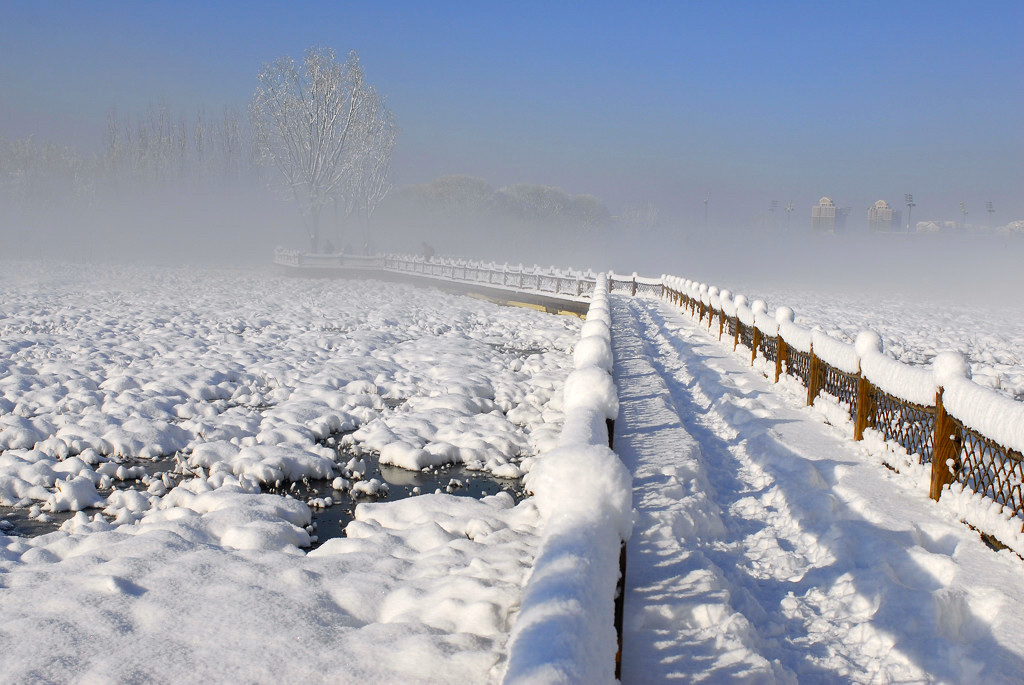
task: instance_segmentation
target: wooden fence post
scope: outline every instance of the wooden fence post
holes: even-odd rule
[[[733,317],[734,329],[734,339],[733,350],[735,351],[738,346],[740,335],[740,323],[738,315]]]
[[[821,390],[821,381],[820,377],[822,372],[820,359],[815,355],[812,344],[809,352],[810,356],[806,405],[811,406]]]
[[[709,306],[708,321],[708,329],[710,333],[712,327],[715,311],[713,307]]]
[[[863,438],[863,433],[869,422],[870,408],[870,404],[872,400],[871,385],[859,368],[858,373],[858,379],[856,403],[856,409],[854,425],[854,441],[861,441]]]
[[[752,333],[751,366],[753,366],[757,356],[757,352],[762,335],[762,333],[756,324],[752,327]]]
[[[788,349],[786,343],[781,334],[777,334],[776,339],[776,356],[775,365],[774,382],[778,383],[780,377],[783,371],[783,365],[787,360]]]
[[[636,296],[637,290],[637,280],[635,276],[632,279],[631,296]]]
[[[930,490],[930,497],[934,500],[939,500],[943,487],[954,480],[954,470],[958,468],[959,444],[955,435],[956,429],[953,422],[945,410],[942,399],[943,389],[939,388],[936,395],[936,408],[933,438]],[[952,470],[947,462],[952,462]]]
[[[724,329],[725,314],[724,309],[719,311],[719,327],[718,340],[721,341],[723,335]]]

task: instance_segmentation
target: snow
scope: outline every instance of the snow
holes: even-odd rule
[[[100,272],[64,265],[60,268],[8,269],[0,284],[0,338],[5,370],[0,382],[0,505],[25,507],[40,522],[62,511],[77,512],[51,533],[32,538],[0,536],[1,680],[112,681],[306,681],[497,682],[505,675],[508,641],[547,518],[531,498],[516,506],[509,494],[474,500],[440,493],[358,506],[345,534],[305,554],[317,535],[309,508],[332,506],[331,496],[302,501],[261,490],[300,479],[324,479],[340,490],[385,498],[388,484],[369,478],[361,454],[382,449],[390,461],[411,468],[451,461],[511,478],[559,450],[564,418],[562,390],[583,325],[578,320],[381,282],[289,280],[256,273],[114,267]],[[346,465],[324,441],[339,434],[353,456]],[[595,483],[609,483],[600,455],[592,455]],[[608,524],[611,538],[623,529],[618,518]]]
[[[564,406],[566,413],[578,409],[592,410],[600,414],[602,418],[614,420],[618,413],[618,400],[616,388],[607,371],[597,366],[590,366],[573,371],[566,380],[564,391]]]
[[[811,335],[814,354],[820,359],[843,372],[856,374],[859,370],[859,363],[857,351],[853,345],[839,341],[815,329]]]
[[[788,378],[776,385],[688,315],[652,299],[608,296],[603,275],[586,322],[381,282],[283,280],[257,273],[114,267],[102,271],[6,270],[0,284],[0,503],[60,528],[34,539],[0,534],[0,681],[612,682],[617,637],[612,622],[620,545],[627,544],[623,681],[794,682],[1015,682],[1024,670],[1022,560],[985,547],[963,519],[1024,550],[1019,520],[982,497],[952,486],[937,504],[927,497],[927,467],[885,470],[886,446],[871,433],[854,444],[847,424],[827,425],[828,402],[804,407],[805,393]],[[843,369],[859,367],[882,387],[931,402],[940,383],[948,411],[1020,445],[1020,404],[993,388],[981,355],[913,355],[884,327],[816,320],[705,284],[678,281],[680,288],[742,312],[766,332],[775,325]],[[290,480],[315,478],[369,497],[387,497],[387,483],[366,477],[368,452],[409,470],[454,463],[523,481],[533,495],[517,505],[508,493],[473,500],[440,492],[398,501],[361,502],[345,533],[308,552],[318,535],[309,508],[333,506],[331,495],[303,501],[264,492]],[[607,447],[608,419],[615,420],[615,453]],[[346,457],[327,447],[342,442]]]
[[[576,367],[587,366],[594,366],[608,372],[612,369],[612,356],[610,343],[604,335],[596,334],[582,337],[575,347],[573,354]]]

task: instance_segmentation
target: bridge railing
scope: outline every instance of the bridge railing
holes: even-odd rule
[[[511,265],[446,258],[425,258],[420,256],[398,255],[389,254],[382,257],[384,270],[458,282],[483,284],[490,287],[547,294],[574,299],[590,299],[599,275],[592,271],[559,270],[553,267],[545,268],[537,266]]]
[[[322,254],[313,254],[279,247],[275,249],[274,262],[278,265],[314,269],[381,269],[384,265],[384,257],[380,255],[354,255],[342,253]]]
[[[785,375],[806,387],[806,405],[812,405],[823,394],[831,396],[850,418],[854,441],[873,434],[891,446],[899,446],[913,465],[929,469],[929,497],[948,500],[962,520],[980,530],[992,544],[1005,545],[1024,555],[1024,404],[971,381],[966,361],[957,353],[940,353],[930,367],[906,365],[884,354],[879,336],[864,330],[852,345],[795,323],[793,310],[780,306],[772,317],[761,300],[748,304],[744,296],[681,278],[664,276],[664,296],[732,345],[749,350],[752,366],[759,357],[767,363],[776,383]],[[889,458],[887,465],[897,471],[907,465]]]

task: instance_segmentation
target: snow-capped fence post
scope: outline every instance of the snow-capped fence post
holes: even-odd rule
[[[783,370],[783,364],[787,362],[787,354],[788,350],[787,345],[781,333],[776,336],[776,355],[774,375],[774,382],[778,383]]]
[[[752,338],[751,351],[751,366],[753,366],[756,360],[758,350],[761,340],[762,332],[756,324],[752,327],[751,334]]]
[[[740,322],[738,314],[733,317],[733,327],[734,333],[733,348],[734,352],[738,346],[739,341],[740,337]]]
[[[822,372],[821,361],[815,353],[813,343],[810,347],[809,358],[810,359],[808,377],[806,405],[811,406],[821,390],[821,382]]]
[[[861,441],[863,438],[863,434],[868,425],[869,413],[869,404],[871,400],[871,384],[858,366],[857,392],[854,427],[854,441]]]
[[[636,296],[637,290],[637,274],[634,272],[631,285],[631,296]]]
[[[940,497],[943,487],[953,481],[959,449],[956,433],[956,427],[945,409],[943,402],[943,387],[937,389],[935,404],[935,414],[930,485],[930,498],[937,501]]]

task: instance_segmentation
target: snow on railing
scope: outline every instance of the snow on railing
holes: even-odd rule
[[[854,441],[870,435],[904,451],[911,461],[887,465],[895,469],[925,465],[929,470],[929,495],[948,503],[963,520],[1022,555],[1024,550],[1024,405],[971,381],[968,363],[955,351],[938,355],[930,366],[911,366],[884,354],[880,337],[872,331],[862,331],[853,346],[795,323],[793,309],[779,306],[772,317],[761,300],[748,305],[745,296],[675,276],[663,276],[664,296],[713,330],[717,322],[718,338],[732,338],[733,350],[741,345],[750,350],[751,365],[759,357],[774,365],[775,383],[783,376],[791,376],[807,388],[806,404],[811,406],[822,393],[833,397],[852,421]]]
[[[506,683],[545,683],[549,682],[612,683],[620,677],[622,616],[625,564],[625,543],[632,530],[632,481],[630,473],[611,449],[614,422],[619,410],[617,389],[611,376],[612,358],[606,276],[595,277],[597,285],[573,356],[575,369],[567,378],[563,392],[565,417],[557,448],[538,458],[524,479],[525,488],[532,493],[545,522],[534,567],[524,589],[521,607],[509,639]]]

